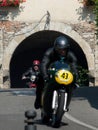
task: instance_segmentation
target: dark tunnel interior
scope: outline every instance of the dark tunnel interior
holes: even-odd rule
[[[11,88],[24,88],[25,86],[25,85],[21,78],[23,73],[30,67],[32,66],[32,61],[35,59],[39,59],[41,61],[42,58],[45,51],[50,47],[52,47],[54,42],[55,38],[61,35],[63,35],[67,37],[71,45],[71,49],[75,54],[78,60],[78,64],[82,66],[83,68],[88,69],[87,61],[84,53],[80,47],[77,43],[77,42],[73,40],[73,39],[66,35],[59,32],[48,30],[50,31],[40,31],[28,37],[23,41],[19,44],[19,45],[15,50],[12,56],[10,63],[10,76]]]

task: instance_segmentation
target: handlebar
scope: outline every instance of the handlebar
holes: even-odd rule
[[[26,79],[30,79],[30,77],[22,77],[22,80]]]

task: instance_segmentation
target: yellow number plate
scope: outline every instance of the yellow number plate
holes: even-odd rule
[[[56,73],[55,78],[56,82],[60,84],[64,84],[67,85],[72,83],[73,79],[73,75],[70,71],[66,70],[62,69],[64,70],[60,70]]]

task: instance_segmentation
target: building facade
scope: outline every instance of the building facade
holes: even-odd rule
[[[79,64],[83,66],[84,68],[88,69],[91,76],[89,80],[89,85],[92,86],[97,86],[98,84],[98,64],[98,53],[97,49],[98,47],[96,43],[95,27],[94,20],[93,7],[91,6],[84,7],[78,0],[72,1],[74,0],[70,0],[66,2],[65,0],[58,1],[54,0],[50,3],[50,1],[48,0],[41,0],[40,2],[37,0],[29,0],[16,7],[11,7],[13,6],[5,7],[0,7],[0,88],[8,88],[23,87],[21,82],[21,76],[24,71],[31,65],[32,60],[36,58],[41,60],[42,55],[47,48],[53,45],[53,43],[56,37],[60,35],[64,35],[67,36],[71,43],[72,50],[74,51],[79,61]]]

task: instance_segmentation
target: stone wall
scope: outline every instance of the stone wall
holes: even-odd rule
[[[0,35],[0,65],[2,65],[2,67],[0,69],[1,73],[0,74],[0,87],[3,88],[9,88],[9,81],[10,83],[9,74],[9,60],[7,64],[7,59],[5,63],[6,52],[9,51],[13,50],[14,52],[13,48],[14,50],[16,45],[17,47],[17,44],[20,44],[21,40],[27,37],[35,32],[37,32],[41,30],[43,30],[45,23],[41,23],[35,30],[34,28],[37,24],[38,23],[21,22],[16,22],[18,21],[13,22],[7,21],[2,21],[4,22],[0,22],[0,28],[1,26]],[[92,60],[94,60],[94,63],[93,64],[93,61],[89,61],[90,59],[88,59],[88,60],[91,71],[90,71],[92,76],[98,78],[97,72],[98,68],[97,66],[98,62],[97,62],[98,57],[97,48],[98,48],[95,43],[95,31],[94,29],[95,27],[93,23],[83,23],[73,24],[59,23],[55,22],[51,24],[51,28],[53,31],[53,29],[57,31],[65,33],[71,36],[73,31],[77,33],[83,40],[84,41],[90,46],[91,50],[90,49],[91,54],[89,55],[95,55],[95,59],[92,58]],[[13,44],[10,49],[9,43],[13,40],[16,39],[17,43],[12,42],[14,43]],[[87,49],[89,48],[85,48],[85,44],[84,46],[84,50],[86,55],[86,49],[89,50]],[[87,57],[89,58],[88,53],[89,53],[88,51],[87,53]],[[76,42],[77,40],[77,35],[75,38]],[[12,53],[11,55],[10,52],[9,53],[11,58]],[[94,64],[95,63],[95,70],[94,68]],[[32,31],[29,30],[32,29]],[[5,78],[6,76],[7,78],[7,79]],[[23,35],[24,34],[26,35]],[[8,56],[9,58],[9,55]],[[7,80],[4,80],[5,79]]]

